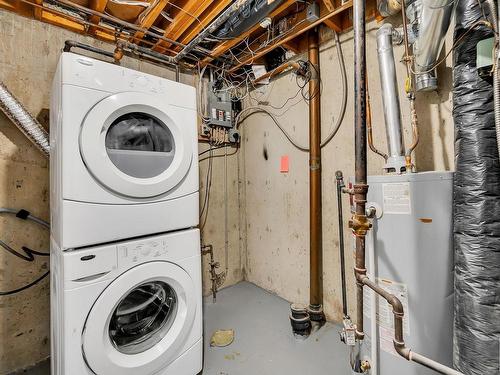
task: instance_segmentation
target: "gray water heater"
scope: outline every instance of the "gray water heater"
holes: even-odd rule
[[[373,230],[367,240],[367,255],[371,246],[375,245],[375,270],[367,269],[371,279],[376,279],[381,286],[398,296],[403,303],[405,310],[404,330],[406,343],[408,347],[439,362],[448,366],[452,366],[453,292],[452,201],[453,172],[426,172],[397,175],[369,176],[368,207],[372,204],[376,207],[378,218],[373,221]],[[378,375],[433,375],[437,373],[413,362],[407,361],[395,352],[392,341],[394,336],[392,308],[380,297],[377,302],[378,340]],[[365,330],[366,338],[363,351],[373,358],[370,352],[371,340],[371,291],[365,287],[364,293],[365,305]],[[371,261],[367,256],[367,266]]]

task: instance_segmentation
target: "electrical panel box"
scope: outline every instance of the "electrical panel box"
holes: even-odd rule
[[[206,134],[210,134],[212,128],[221,128],[226,129],[229,142],[234,143],[239,142],[239,133],[235,126],[235,120],[237,115],[241,110],[241,102],[232,98],[229,90],[225,88],[221,80],[216,80],[209,83],[209,88],[207,97],[208,109],[208,117],[205,121],[203,131]]]

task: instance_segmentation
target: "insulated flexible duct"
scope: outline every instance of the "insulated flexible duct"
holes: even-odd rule
[[[497,150],[492,84],[479,76],[476,64],[476,48],[479,41],[493,36],[492,30],[483,24],[479,25],[475,22],[483,19],[487,9],[485,2],[476,0],[462,0],[457,3],[455,34],[455,40],[468,33],[455,50],[454,63],[453,113],[456,132],[455,149],[456,170],[454,180],[454,236],[455,258],[455,310],[454,333],[454,365],[467,375],[498,375],[500,371],[500,223],[498,217],[500,210],[500,165]]]
[[[48,133],[43,128],[39,122],[34,118],[31,115],[13,95],[1,81],[0,83],[0,108],[5,114],[34,145],[47,157],[49,157],[50,149]]]

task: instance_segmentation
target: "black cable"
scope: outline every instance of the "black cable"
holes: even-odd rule
[[[0,240],[0,246],[9,253],[27,262],[32,262],[35,260],[35,256],[42,256],[46,257],[50,256],[50,253],[36,251],[25,246],[21,247],[24,254],[14,249],[4,241]],[[50,227],[48,223],[31,215],[27,210],[16,210],[4,208],[0,208],[0,213],[5,213],[13,215],[23,220],[30,220],[46,228]],[[21,287],[8,291],[0,291],[0,296],[6,296],[16,294],[32,287],[49,275],[50,271],[48,271],[33,281]]]
[[[200,228],[202,231],[206,224],[208,217],[209,208],[210,202],[210,194],[212,182],[212,170],[213,158],[210,158],[209,162],[210,166],[210,178],[206,187],[206,210],[203,221],[200,224]],[[212,154],[213,153],[209,154],[212,155]],[[203,215],[204,214],[200,215],[203,216]]]
[[[209,193],[211,182],[212,164],[212,160],[210,157],[209,164],[207,171],[205,187],[205,196],[204,196],[202,208],[200,212],[200,219],[202,218],[208,203],[209,197]],[[213,149],[211,143],[210,145],[209,151],[211,156],[212,154]]]
[[[4,241],[0,240],[0,246],[5,250],[11,254],[15,256],[28,262],[32,262],[35,260],[35,256],[50,256],[50,253],[40,252],[29,248],[24,246],[22,248],[24,254],[21,253],[15,250],[10,246],[6,243]]]
[[[0,291],[0,296],[6,296],[18,293],[30,288],[34,286],[44,279],[46,277],[49,275],[50,271],[48,271],[32,282],[19,288],[12,290],[4,292],[5,291]]]
[[[199,162],[205,161],[206,160],[213,159],[226,156],[232,156],[238,153],[239,149],[239,147],[235,147],[235,150],[232,152],[226,155],[227,154],[214,154],[210,156],[208,156],[199,160]]]
[[[202,152],[197,155],[200,156],[201,156],[212,151],[225,147],[228,144],[225,144],[221,145],[214,147],[209,148],[209,149]]]

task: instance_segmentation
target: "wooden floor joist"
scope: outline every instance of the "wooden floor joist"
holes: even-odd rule
[[[203,30],[210,26],[235,0],[143,0],[151,4],[140,7],[124,2],[116,2],[112,0],[97,0],[63,2],[65,6],[71,8],[71,2],[74,2],[74,13],[69,13],[63,8],[58,9],[53,4],[49,7],[45,0],[0,0],[0,8],[34,19],[71,30],[80,34],[87,34],[97,39],[116,44],[118,40],[123,39],[162,54],[171,56],[177,53]],[[306,20],[305,15],[307,4],[293,0],[282,0],[278,6],[268,15],[272,20],[275,33],[279,20],[286,18],[286,30],[270,42],[266,40],[268,31],[258,23],[234,38],[228,40],[212,41],[212,52],[200,60],[203,65],[219,64],[216,60],[230,51],[239,58],[235,65],[230,65],[230,71],[235,72],[256,59],[263,59],[265,55],[280,46],[296,53],[301,53],[303,49],[303,34],[308,30],[322,23],[339,33],[351,27],[352,0],[342,4],[342,0],[317,0],[320,7],[320,18],[312,23]],[[376,15],[376,0],[367,0],[367,15]],[[163,10],[167,12],[172,21],[162,15]],[[107,23],[101,20],[107,18]]]
[[[102,13],[105,11],[108,1],[109,0],[90,0],[90,8],[98,12]],[[99,24],[100,21],[100,17],[96,15],[91,15],[89,19],[92,24]],[[89,35],[90,34],[94,34],[97,29],[93,26],[90,26],[88,30]]]
[[[140,29],[149,29],[155,22],[170,0],[158,0],[157,2],[152,4],[150,8],[146,11],[140,20],[139,25]],[[141,31],[137,31],[131,40],[131,42],[139,43],[142,38],[144,37],[145,33]]]

